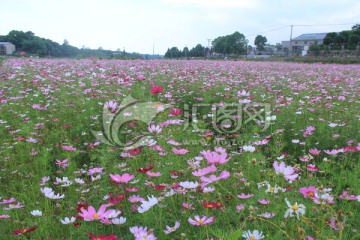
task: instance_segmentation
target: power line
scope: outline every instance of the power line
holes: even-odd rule
[[[296,25],[291,25],[294,26],[330,26],[343,25],[358,24],[356,23],[341,23],[339,24],[312,24]]]

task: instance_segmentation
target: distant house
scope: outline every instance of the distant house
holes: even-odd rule
[[[295,38],[290,42],[291,41],[282,41],[282,46],[284,51],[288,53],[291,45],[291,52],[293,56],[299,55],[304,56],[312,45],[316,45],[323,44],[323,41],[327,33],[306,33],[308,34],[303,34]]]
[[[15,51],[15,45],[10,42],[0,42],[0,55],[6,55],[13,54]]]

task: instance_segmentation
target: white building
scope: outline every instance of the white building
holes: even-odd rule
[[[305,55],[309,49],[311,45],[318,45],[323,44],[323,41],[327,33],[306,33],[308,34],[303,34],[295,38],[290,42],[291,41],[282,41],[282,46],[284,50],[284,51],[288,52],[291,45],[291,52],[292,56],[303,55]]]
[[[15,45],[10,42],[0,42],[0,55],[6,55],[13,54],[15,51],[16,50]]]

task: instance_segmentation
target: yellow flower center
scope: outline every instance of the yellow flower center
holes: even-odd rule
[[[269,190],[271,192],[273,192],[275,190],[274,187],[270,187]]]
[[[256,237],[252,235],[251,234],[250,239],[256,239]]]
[[[96,212],[93,216],[94,219],[98,219],[99,217],[99,216]]]
[[[202,220],[200,220],[198,221],[199,225],[203,225],[204,221]]]
[[[296,211],[300,208],[296,205],[294,205],[290,208],[292,208],[292,210]]]

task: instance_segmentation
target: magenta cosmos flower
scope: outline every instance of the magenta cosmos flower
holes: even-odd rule
[[[188,222],[192,225],[196,226],[207,225],[213,223],[215,221],[215,217],[214,216],[210,217],[204,216],[200,218],[200,216],[195,214],[194,219],[190,218],[188,218]]]
[[[162,86],[153,86],[150,91],[151,93],[151,94],[155,95],[160,93],[164,91],[162,90],[164,90]]]
[[[109,175],[112,179],[113,180],[118,183],[127,183],[134,178],[134,175],[133,175],[126,173],[122,175],[116,174],[109,174]]]
[[[106,218],[112,217],[114,212],[113,208],[106,211],[106,209],[108,205],[103,204],[103,206],[102,204],[97,212],[94,207],[91,206],[90,205],[86,211],[83,207],[81,210],[82,213],[79,213],[80,216],[84,218],[85,221],[89,221],[100,220]]]

